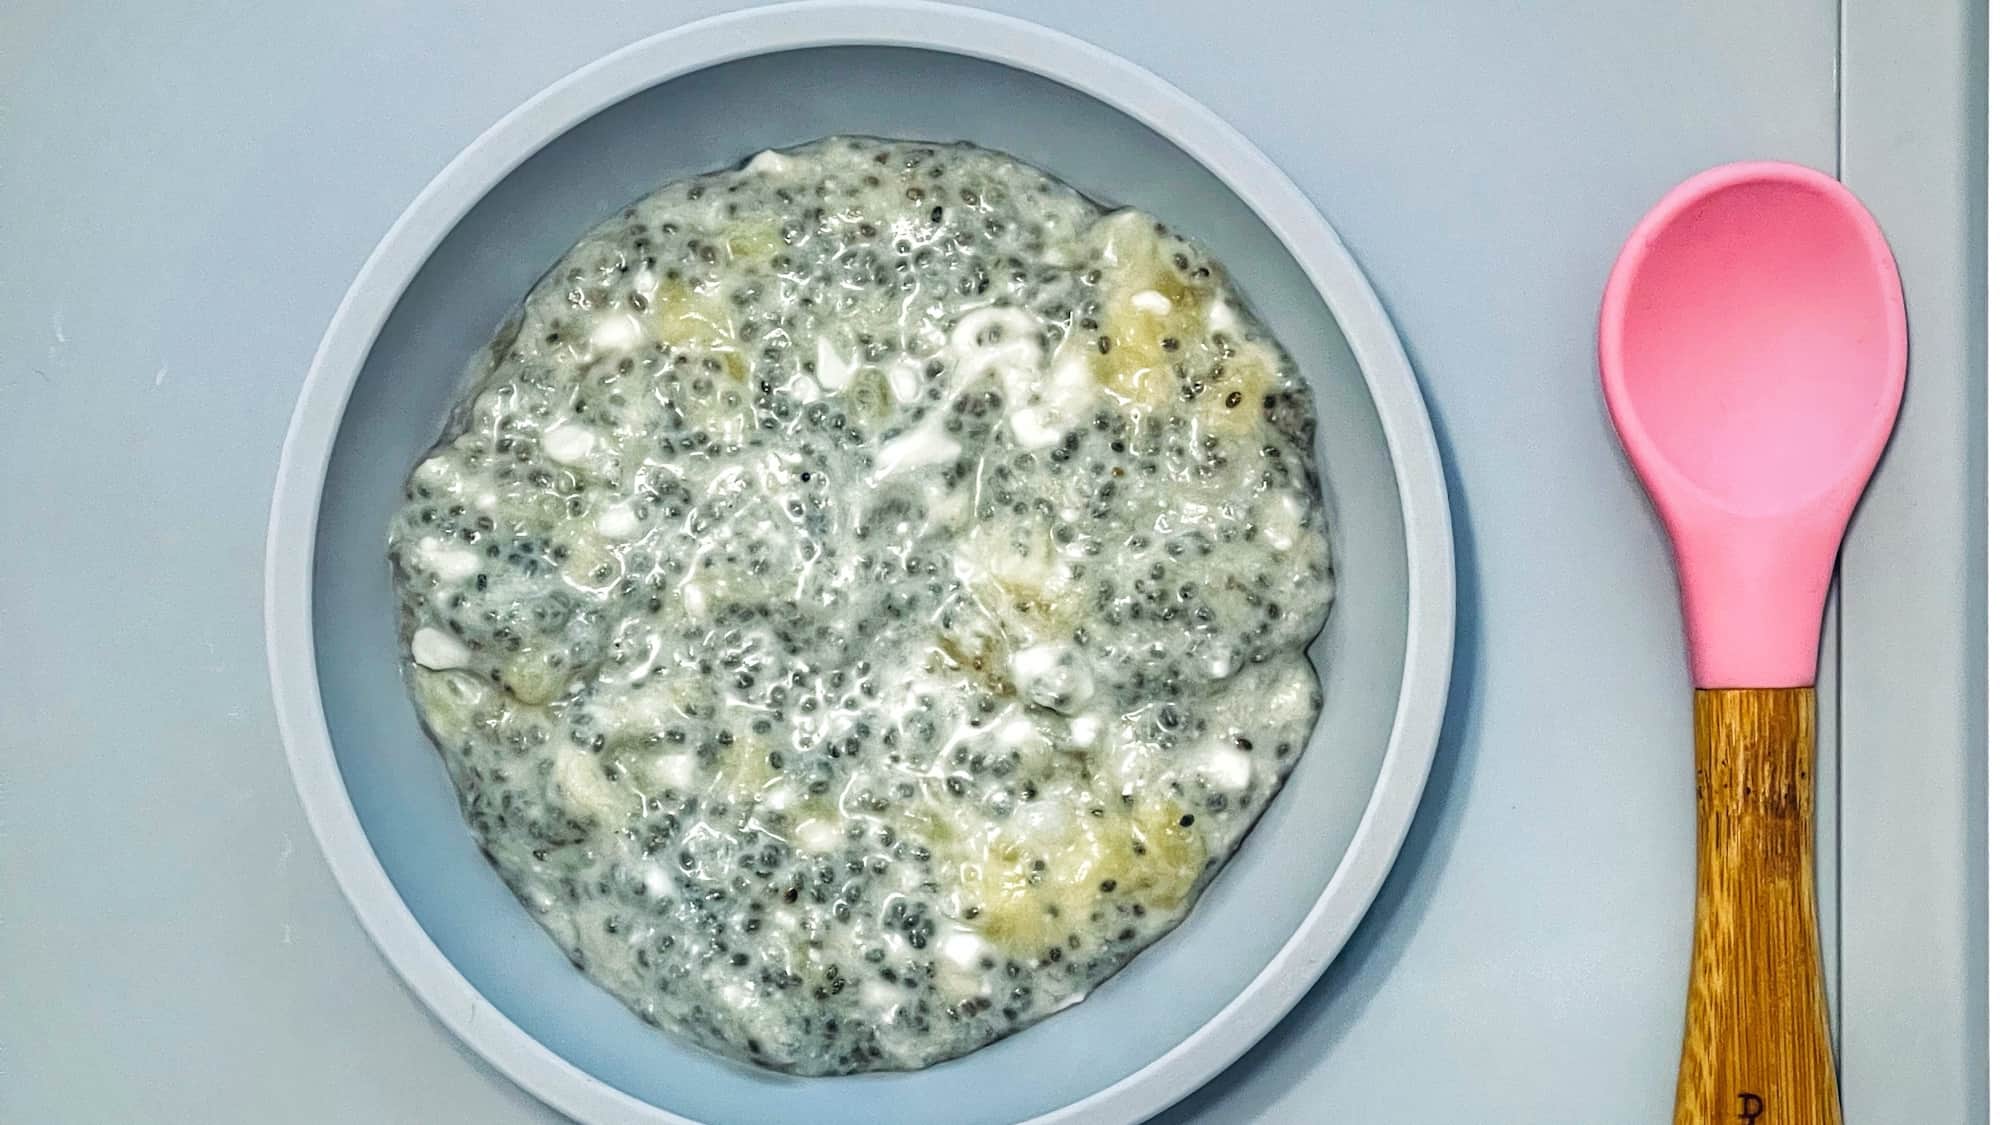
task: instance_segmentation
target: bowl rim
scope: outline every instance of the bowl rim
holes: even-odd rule
[[[265,565],[265,637],[274,707],[298,794],[328,865],[371,939],[405,983],[455,1036],[520,1086],[559,1112],[590,1123],[699,1124],[600,1081],[526,1033],[472,986],[423,930],[378,860],[343,784],[319,693],[312,615],[313,559],[327,469],[347,401],[380,330],[417,272],[464,215],[518,165],[571,128],[619,101],[676,77],[751,56],[818,47],[887,46],[926,49],[994,62],[1058,82],[1104,103],[1157,132],[1216,175],[1279,238],[1332,312],[1361,369],[1388,445],[1405,530],[1409,608],[1401,686],[1384,759],[1355,835],[1324,889],[1280,951],[1227,1006],[1183,1040],[1112,1085],[1032,1119],[1038,1125],[1092,1121],[1139,1121],[1188,1095],[1253,1046],[1291,1009],[1330,964],[1376,896],[1408,831],[1430,771],[1447,697],[1455,623],[1453,540],[1442,462],[1417,381],[1385,309],[1338,237],[1301,190],[1245,137],[1165,79],[1094,44],[1019,18],[923,0],[802,0],[712,16],[639,40],[559,79],[488,128],[436,175],[383,236],[338,305],[306,374],[282,447],[269,519]]]

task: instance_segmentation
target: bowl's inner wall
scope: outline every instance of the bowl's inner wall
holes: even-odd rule
[[[419,923],[460,972],[518,1026],[581,1069],[643,1100],[714,1125],[799,1120],[835,1125],[909,1119],[913,1106],[950,1107],[954,1121],[1008,1123],[1062,1106],[1117,1082],[1186,1038],[1240,994],[1298,927],[1346,852],[1382,763],[1400,688],[1407,613],[1406,547],[1388,449],[1360,371],[1327,307],[1277,239],[1218,179],[1159,135],[1109,106],[1045,78],[963,56],[904,48],[838,47],[756,56],[674,79],[615,105],[570,130],[501,181],[444,240],[401,298],[359,376],[331,457],[315,548],[314,641],[325,712],[342,775],[372,847]],[[438,755],[421,731],[398,674],[394,610],[385,555],[386,530],[407,472],[433,440],[468,358],[542,272],[588,228],[661,183],[838,132],[976,142],[1042,166],[1096,199],[1142,207],[1211,247],[1306,374],[1317,399],[1322,486],[1333,516],[1338,584],[1333,621],[1312,650],[1326,688],[1326,708],[1289,784],[1184,924],[1078,1006],[992,1047],[920,1073],[800,1080],[753,1071],[684,1046],[647,1027],[573,968],[481,858],[464,825]]]

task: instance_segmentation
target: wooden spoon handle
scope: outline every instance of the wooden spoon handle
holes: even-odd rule
[[[1697,690],[1695,704],[1698,904],[1674,1125],[1839,1125],[1841,1118],[1816,923],[1813,822],[1815,694],[1812,688]]]

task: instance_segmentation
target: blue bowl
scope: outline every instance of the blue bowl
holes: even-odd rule
[[[690,26],[632,46],[558,83],[484,134],[420,196],[370,259],[334,318],[303,390],[282,459],[270,530],[267,599],[271,676],[296,780],[329,863],[385,956],[447,1026],[526,1088],[579,1120],[733,1124],[1138,1120],[1179,1099],[1247,1049],[1301,996],[1337,952],[1384,878],[1422,792],[1445,696],[1452,622],[1450,531],[1437,452],[1408,364],[1381,307],[1329,228],[1294,187],[1241,137],[1156,77],[1083,43],[1016,20],[924,3],[816,3],[760,9]],[[993,1046],[921,1072],[804,1079],[761,1072],[694,1049],[648,1027],[574,969],[485,863],[463,823],[439,756],[420,730],[401,680],[384,537],[406,473],[436,436],[466,361],[535,280],[586,228],[662,183],[835,132],[972,142],[1029,160],[1099,200],[1142,207],[1212,248],[1301,368],[1317,399],[1319,464],[1334,526],[1337,606],[1311,653],[1326,690],[1323,715],[1287,786],[1184,923],[1080,1004]]]

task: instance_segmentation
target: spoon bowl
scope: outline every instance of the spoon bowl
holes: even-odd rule
[[[1830,487],[1866,474],[1888,431],[1903,381],[1903,309],[1887,245],[1858,202],[1834,181],[1811,170],[1782,164],[1734,165],[1696,178],[1657,209],[1639,233],[1645,241],[1622,259],[1608,300],[1618,306],[1604,368],[1621,430],[1636,427],[1662,459],[1716,504],[1751,513],[1785,512],[1817,498]]]
[[[1836,181],[1814,170],[1780,162],[1730,164],[1698,175],[1671,192],[1640,223],[1617,260],[1607,286],[1600,325],[1600,365],[1610,415],[1672,538],[1678,560],[1695,678],[1700,687],[1804,686],[1814,680],[1823,605],[1835,555],[1852,509],[1883,450],[1902,397],[1907,342],[1901,284],[1885,239],[1862,205]]]

